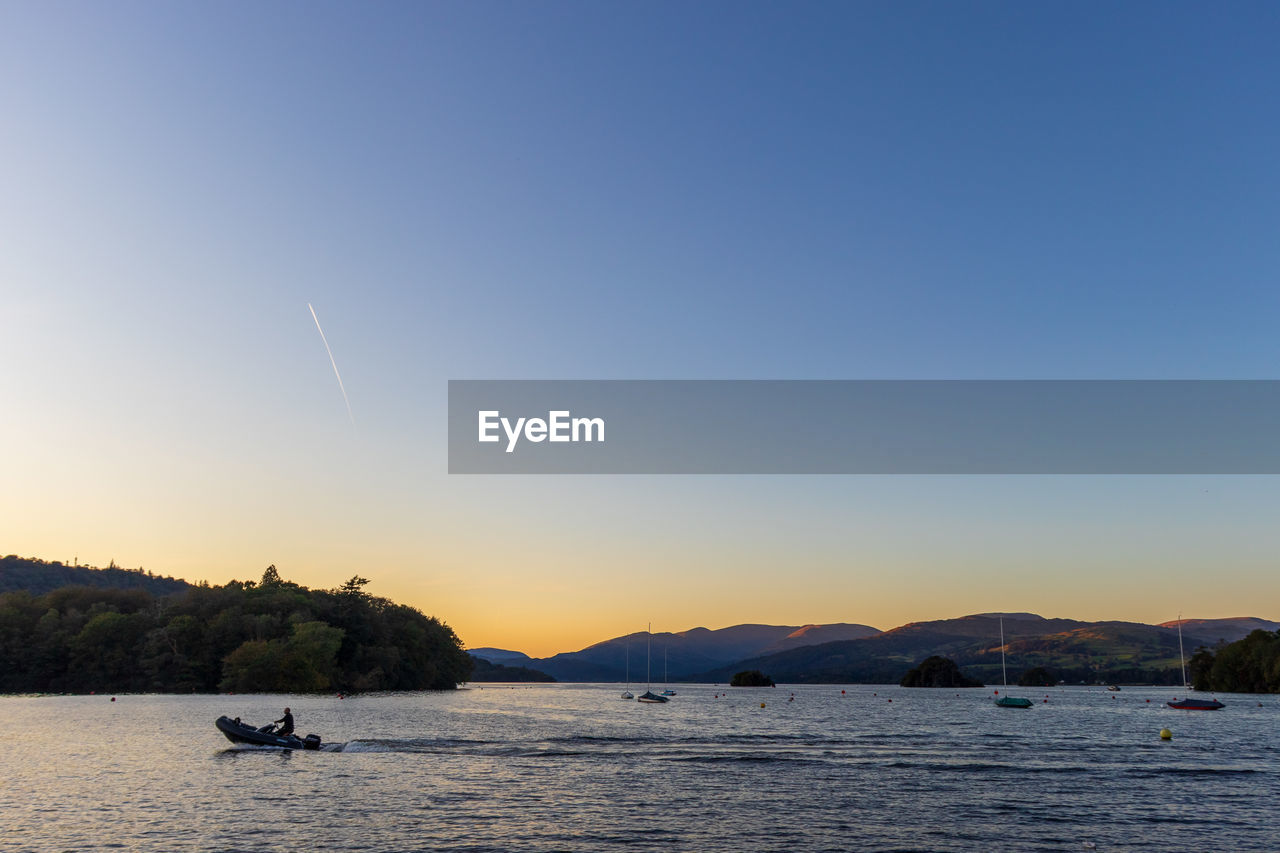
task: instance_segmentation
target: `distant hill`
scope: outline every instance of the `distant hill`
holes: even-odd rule
[[[769,672],[779,683],[894,683],[921,659],[935,654],[949,657],[973,676],[992,684],[1000,681],[1000,621],[1003,617],[1010,682],[1023,671],[1039,665],[1067,682],[1131,682],[1174,683],[1181,678],[1176,627],[1126,622],[1086,622],[1064,619],[1048,619],[1032,614],[982,614],[953,619],[909,624],[867,638],[824,643],[741,660],[698,674],[697,680],[724,682],[741,669],[759,669]],[[1199,645],[1216,645],[1220,636],[1240,636],[1255,627],[1275,624],[1252,618],[1204,621],[1205,625],[1183,622],[1184,644],[1188,658]]]
[[[545,673],[524,666],[511,666],[493,663],[486,659],[472,654],[473,669],[468,681],[473,682],[553,682],[557,680]]]
[[[532,659],[522,652],[486,647],[468,649],[468,653],[475,657],[494,663],[522,665]]]
[[[824,625],[807,625],[796,630],[763,649],[762,653],[775,653],[797,648],[844,640],[860,639],[880,633],[877,629],[857,624],[840,623]]]
[[[164,596],[182,592],[192,587],[185,581],[169,577],[161,577],[139,569],[130,570],[113,567],[103,569],[84,566],[69,566],[59,562],[48,562],[38,559],[8,555],[0,559],[0,593],[23,590],[39,595],[67,586],[115,589],[143,589],[156,596]]]
[[[1217,619],[1191,619],[1181,620],[1184,641],[1189,637],[1210,645],[1234,642],[1248,635],[1254,630],[1275,631],[1280,629],[1280,623],[1252,617],[1237,617]],[[1178,620],[1161,623],[1161,627],[1177,630]]]
[[[675,681],[746,658],[785,649],[801,647],[830,640],[873,636],[879,629],[864,625],[848,624],[790,626],[744,624],[716,630],[700,627],[680,632],[662,632],[651,635],[651,681],[663,682],[665,668],[667,680]],[[627,677],[629,660],[630,681],[639,683],[645,680],[646,650],[650,648],[650,637],[645,631],[603,641],[581,650],[529,661],[529,665],[565,681],[621,681]]]

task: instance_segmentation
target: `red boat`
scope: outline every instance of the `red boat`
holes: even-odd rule
[[[1226,706],[1215,699],[1209,700],[1185,698],[1166,702],[1169,707],[1181,710],[1217,710]],[[1181,624],[1182,625],[1181,615],[1179,612],[1177,621],[1180,657],[1182,662],[1183,689],[1191,689],[1187,677],[1185,653],[1183,649]]]
[[[1226,706],[1224,704],[1216,700],[1208,700],[1187,698],[1185,699],[1167,702],[1168,706],[1175,709],[1186,710],[1217,710]]]

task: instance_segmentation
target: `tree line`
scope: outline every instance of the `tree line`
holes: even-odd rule
[[[41,594],[66,586],[87,586],[123,589],[144,588],[156,595],[168,595],[184,591],[190,586],[185,581],[168,576],[161,577],[139,567],[135,569],[124,569],[116,566],[113,560],[107,569],[81,565],[68,565],[60,561],[52,561],[8,555],[0,558],[0,593],[21,590]]]
[[[200,585],[160,598],[145,589],[66,587],[37,595],[24,590],[0,594],[0,692],[291,692],[450,689],[469,678],[472,662],[451,628],[417,610],[364,592],[368,580],[357,576],[334,590],[313,590],[285,580],[270,565],[259,581],[232,581],[223,586]]]
[[[1219,647],[1216,651],[1200,648],[1189,661],[1189,673],[1195,690],[1246,693],[1280,693],[1280,631],[1271,632],[1258,629],[1238,641]]]

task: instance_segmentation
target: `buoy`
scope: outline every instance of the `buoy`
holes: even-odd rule
[[[1161,739],[1168,740],[1172,739],[1172,733],[1169,729],[1165,728],[1160,731],[1160,735]]]
[[[841,692],[842,695],[844,695],[846,694],[846,690],[842,689]]]
[[[1047,704],[1048,700],[1046,697],[1044,700],[1041,701],[1046,704]]]
[[[1000,694],[999,693],[999,690],[995,690],[992,692],[996,695]]]
[[[117,701],[116,700],[116,697],[112,696],[110,701],[113,702]]]
[[[893,700],[890,698],[890,699],[886,700],[890,703],[892,703]]]
[[[760,705],[761,708],[765,708],[767,703],[761,702]]]
[[[1146,698],[1146,703],[1150,703],[1151,700],[1148,698],[1147,700]]]

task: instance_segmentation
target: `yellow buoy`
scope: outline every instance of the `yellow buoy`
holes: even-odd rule
[[[1165,740],[1170,740],[1172,737],[1172,733],[1169,729],[1165,728],[1160,731],[1160,737]]]
[[[761,708],[765,708],[766,707],[766,703],[763,702],[759,704]]]

